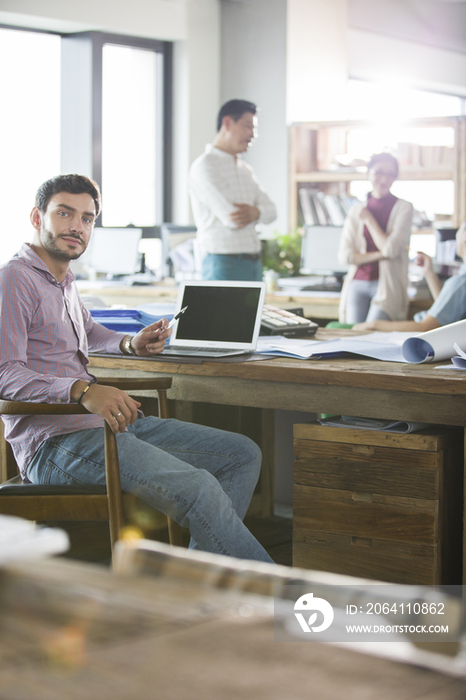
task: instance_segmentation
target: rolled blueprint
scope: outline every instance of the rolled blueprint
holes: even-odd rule
[[[464,348],[466,341],[466,320],[462,320],[457,322],[440,327],[411,338],[406,339],[402,345],[402,354],[405,360],[411,363],[423,363],[450,359],[455,354],[454,344],[457,343]]]

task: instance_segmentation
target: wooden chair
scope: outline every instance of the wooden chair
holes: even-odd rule
[[[128,494],[122,495],[121,488],[116,436],[105,422],[105,460],[106,486],[85,485],[81,487],[63,485],[40,485],[23,483],[18,473],[18,469],[10,446],[3,437],[1,443],[2,481],[0,485],[0,513],[40,521],[108,521],[112,551],[124,524],[124,503],[132,497]],[[9,415],[71,415],[89,413],[84,407],[78,404],[51,404],[0,400],[0,414]],[[115,386],[124,390],[156,390],[158,395],[159,413],[160,418],[168,418],[168,405],[166,393],[172,382],[172,378],[129,379],[101,378],[98,383]],[[170,544],[182,546],[186,540],[185,531],[175,521],[160,514],[167,521]]]

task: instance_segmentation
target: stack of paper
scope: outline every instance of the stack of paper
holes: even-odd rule
[[[466,347],[466,319],[421,334],[402,332],[383,333],[379,332],[361,336],[355,336],[326,341],[320,341],[304,339],[289,339],[281,337],[268,338],[260,336],[257,352],[282,356],[295,357],[303,359],[323,359],[353,354],[386,361],[417,364],[450,359],[459,351],[458,343]],[[463,353],[461,358],[466,366],[466,354]]]
[[[424,429],[430,427],[430,424],[417,422],[396,420],[382,420],[349,416],[335,416],[325,419],[320,419],[319,423],[324,426],[340,427],[347,428],[400,433],[405,434]]]

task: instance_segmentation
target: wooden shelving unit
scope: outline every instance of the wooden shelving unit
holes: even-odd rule
[[[290,128],[290,231],[298,225],[298,190],[304,184],[309,184],[328,194],[348,193],[350,182],[358,180],[367,180],[367,172],[338,166],[335,157],[348,153],[348,138],[352,131],[362,129],[383,131],[380,126],[370,122],[354,121],[348,122],[307,122],[292,124]],[[421,145],[414,140],[398,142],[393,153],[398,159],[400,164],[399,180],[423,180],[428,181],[445,180],[454,182],[454,211],[452,225],[457,227],[466,217],[466,117],[447,117],[409,120],[399,126],[406,134],[410,130],[452,128],[453,145]]]

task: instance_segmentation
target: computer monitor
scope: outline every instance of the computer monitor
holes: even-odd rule
[[[194,225],[181,225],[165,222],[160,225],[162,245],[162,274],[164,277],[169,276],[176,276],[176,272],[187,273],[191,272],[193,273],[200,268],[200,261],[196,259],[196,251],[194,247],[194,242],[197,230]]]
[[[88,249],[81,262],[96,274],[105,274],[112,276],[132,275],[139,270],[139,244],[142,234],[142,229],[136,228],[102,228],[96,227],[93,231]]]
[[[302,245],[301,264],[300,273],[307,275],[334,276],[342,278],[348,269],[348,265],[342,265],[338,259],[338,252],[340,239],[342,230],[342,226],[328,226],[306,225]]]

